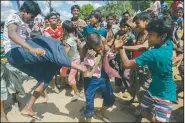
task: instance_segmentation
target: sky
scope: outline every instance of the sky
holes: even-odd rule
[[[71,12],[71,6],[75,4],[78,4],[80,7],[87,4],[91,4],[93,5],[95,9],[103,5],[105,3],[102,1],[74,1],[76,2],[72,1],[53,1],[52,0],[51,5],[56,11],[60,13],[61,17],[59,17],[63,20],[68,20],[72,17]],[[5,1],[1,1],[1,21],[5,21],[9,14],[14,13],[18,11],[18,8],[15,0],[7,0]],[[46,15],[49,11],[49,7],[47,2],[45,1],[39,1],[37,0],[37,4],[38,3],[40,7],[42,12]],[[23,0],[19,0],[22,6],[23,3]]]

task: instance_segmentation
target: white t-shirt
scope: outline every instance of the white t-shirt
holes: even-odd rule
[[[160,10],[161,6],[160,1],[156,1],[153,3],[152,1],[150,4],[150,8],[153,10],[154,14],[159,15]]]
[[[8,25],[11,24],[16,24],[17,26],[17,33],[20,37],[24,39],[24,40],[29,39],[30,35],[29,35],[31,30],[30,29],[28,26],[29,25],[24,22],[23,21],[19,16],[20,15],[15,14],[11,14],[11,16],[10,14],[5,22],[4,29],[4,43],[5,53],[6,53],[13,48],[18,47],[19,47],[21,46],[15,43],[9,38],[8,33]]]

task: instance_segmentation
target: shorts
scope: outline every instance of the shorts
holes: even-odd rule
[[[147,91],[144,96],[140,106],[140,111],[142,112],[153,113],[155,118],[156,122],[169,122],[170,117],[172,110],[172,102],[167,100],[163,100],[158,98],[152,97],[151,93],[148,91]]]

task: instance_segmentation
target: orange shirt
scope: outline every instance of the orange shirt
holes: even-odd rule
[[[46,37],[50,37],[56,39],[60,39],[58,38],[62,39],[64,35],[64,32],[62,27],[58,27],[56,28],[58,29],[54,30],[50,27],[46,27],[48,28],[44,29],[44,34]]]

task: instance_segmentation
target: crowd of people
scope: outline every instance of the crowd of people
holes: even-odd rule
[[[63,83],[67,82],[74,92],[74,95],[70,101],[78,101],[79,98],[85,98],[86,102],[83,111],[84,121],[91,122],[92,118],[95,114],[106,122],[110,120],[104,114],[107,109],[114,105],[115,99],[114,92],[117,96],[127,98],[132,97],[128,104],[132,104],[136,97],[139,104],[133,115],[137,116],[137,121],[141,121],[142,118],[146,118],[152,122],[169,122],[172,111],[172,104],[177,102],[177,94],[183,90],[182,86],[177,88],[173,78],[172,64],[176,63],[183,81],[184,80],[183,57],[183,46],[181,42],[184,40],[183,25],[184,10],[182,1],[174,1],[170,7],[166,4],[164,0],[158,1],[152,0],[149,8],[142,12],[137,13],[133,15],[128,11],[123,12],[120,22],[114,13],[110,13],[104,18],[100,10],[93,10],[84,20],[80,18],[80,5],[72,5],[71,12],[73,16],[70,20],[61,21],[59,13],[54,12],[48,13],[44,19],[44,23],[34,25],[33,20],[41,11],[39,5],[33,1],[25,1],[18,12],[8,16],[5,22],[1,22],[1,101],[1,120],[8,123],[8,119],[4,110],[4,101],[7,100],[9,94],[13,94],[13,101],[17,103],[16,94],[24,94],[25,92],[22,85],[25,74],[32,77],[38,81],[33,94],[27,104],[21,112],[22,115],[29,116],[37,120],[41,120],[32,109],[33,106],[42,93],[44,93],[46,102],[49,100],[47,92],[48,85],[57,93],[59,93]],[[97,111],[94,106],[94,97],[100,91],[102,95],[103,101],[102,107]],[[116,88],[113,90],[110,80],[114,80]],[[57,79],[58,75],[61,79],[58,83]],[[83,88],[80,92],[78,85]]]

